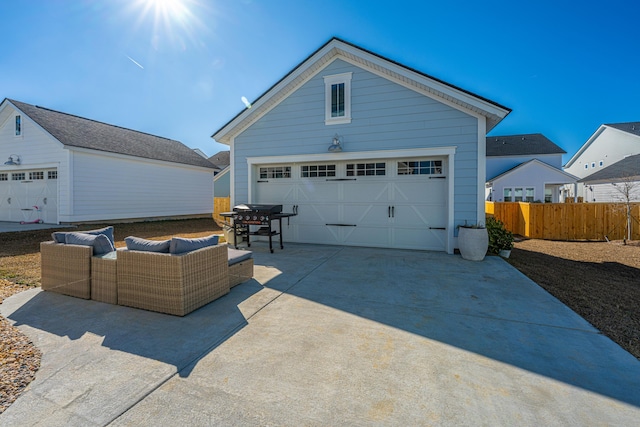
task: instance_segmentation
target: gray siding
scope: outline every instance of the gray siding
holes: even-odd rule
[[[455,169],[455,223],[475,222],[476,217],[478,184],[477,177],[477,159],[478,131],[476,118],[416,92],[341,60],[336,60],[284,100],[267,114],[236,137],[234,144],[235,203],[248,201],[247,157],[326,153],[334,134],[339,134],[343,139],[345,152],[404,149],[432,147],[457,146]],[[348,124],[325,125],[324,94],[324,76],[352,72],[351,91],[352,122]]]

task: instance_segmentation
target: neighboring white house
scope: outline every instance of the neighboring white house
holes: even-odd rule
[[[97,221],[185,217],[210,215],[212,211],[213,179],[213,164],[180,142],[12,100],[6,98],[0,105],[0,161],[0,180],[0,221],[32,221],[40,219],[47,223],[69,223]]]
[[[254,102],[216,132],[212,138],[231,147],[231,203],[271,203],[284,205],[285,211],[297,210],[298,215],[290,219],[284,231],[284,240],[295,242],[436,250],[452,253],[457,245],[457,225],[484,222],[485,145],[486,134],[510,112],[508,108],[334,37],[296,67]]]
[[[485,200],[503,202],[523,201],[528,202],[556,202],[563,201],[561,197],[561,189],[565,184],[577,182],[577,178],[567,173],[562,170],[562,156],[566,152],[542,134],[526,134],[522,135],[496,136],[486,137],[487,172],[487,181],[485,187]]]
[[[597,130],[565,165],[563,170],[582,179],[611,166],[629,156],[640,154],[640,121],[614,124],[603,124]],[[582,197],[585,202],[610,200],[617,192],[611,185],[611,193],[608,197],[603,194],[597,195],[592,191],[593,187],[585,186],[585,182],[580,182],[576,188],[569,186],[565,189],[567,197]],[[604,190],[605,186],[599,189]]]
[[[640,201],[640,154],[629,156],[582,179],[580,181],[584,186],[586,195],[588,195],[588,201],[593,202],[625,202],[629,201],[636,202]]]
[[[221,151],[210,157],[209,156],[209,161],[215,165],[217,169],[214,175],[214,197],[230,197],[230,154],[228,150]]]

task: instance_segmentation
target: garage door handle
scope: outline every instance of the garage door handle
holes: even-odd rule
[[[324,224],[327,226],[332,226],[349,227],[356,227],[356,224],[345,224],[333,223]]]
[[[446,176],[430,176],[429,179],[446,179]]]
[[[336,178],[332,179],[326,179],[326,181],[355,181],[358,179],[354,178]]]
[[[261,183],[267,183],[270,181],[266,180],[259,180],[256,182]]]
[[[446,227],[429,227],[430,230],[446,230]]]

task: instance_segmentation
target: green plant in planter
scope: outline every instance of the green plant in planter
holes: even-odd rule
[[[514,246],[514,238],[513,233],[506,229],[503,223],[499,220],[493,217],[487,217],[486,223],[489,239],[489,252],[497,254],[502,250],[511,250]]]

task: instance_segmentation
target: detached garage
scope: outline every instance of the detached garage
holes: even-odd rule
[[[0,221],[41,221],[54,224],[98,221],[209,216],[212,211],[214,165],[205,158],[179,142],[8,99],[0,103]]]
[[[283,240],[295,242],[436,250],[452,253],[456,245],[456,225],[484,222],[485,134],[510,112],[507,108],[338,39],[334,38],[314,53],[242,112],[214,134],[213,138],[230,146],[231,166],[231,203],[283,204],[285,210],[299,213],[284,226]]]

